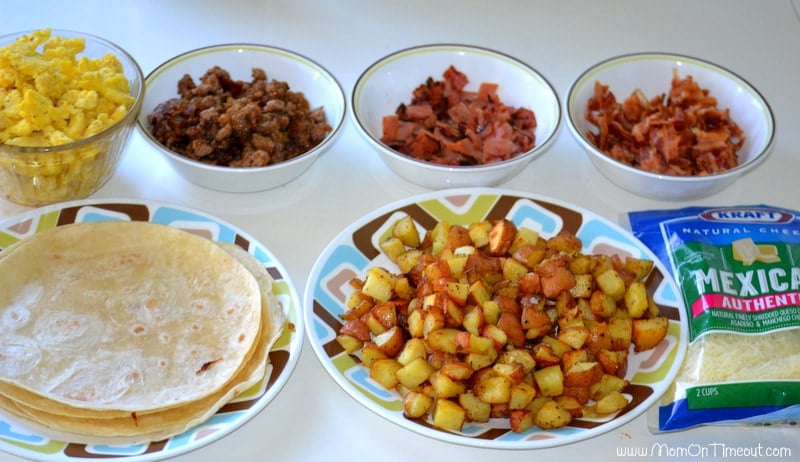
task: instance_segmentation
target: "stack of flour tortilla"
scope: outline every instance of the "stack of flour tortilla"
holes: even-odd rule
[[[247,252],[235,245],[218,243],[172,227],[143,222],[102,222],[65,225],[24,239],[0,252],[0,409],[38,427],[69,434],[69,442],[118,441],[141,442],[162,440],[187,430],[212,416],[219,408],[264,378],[271,346],[280,334],[285,317],[272,292],[272,280],[264,267]]]

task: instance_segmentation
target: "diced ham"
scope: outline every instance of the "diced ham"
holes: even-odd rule
[[[465,90],[468,80],[466,75],[451,65],[443,73],[444,80],[439,81],[429,78],[424,83],[413,90],[411,102],[398,105],[394,115],[384,117],[382,141],[402,153],[420,159],[444,165],[474,165],[505,160],[532,149],[535,145],[536,116],[531,109],[505,106],[497,95],[498,83],[483,82],[476,91]]]

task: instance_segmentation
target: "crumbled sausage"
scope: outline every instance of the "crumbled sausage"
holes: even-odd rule
[[[299,156],[320,144],[332,129],[326,120],[324,108],[312,109],[303,93],[291,91],[288,82],[268,79],[264,69],[252,69],[252,82],[234,81],[226,70],[216,66],[208,70],[197,83],[188,75],[184,75],[177,84],[179,97],[160,103],[147,118],[151,132],[155,139],[166,147],[180,154],[208,164],[237,167],[254,167],[270,165]]]

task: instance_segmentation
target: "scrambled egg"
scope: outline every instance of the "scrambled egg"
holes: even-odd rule
[[[51,37],[51,29],[44,29],[18,38],[15,42],[0,49],[0,143],[24,146],[51,146],[64,144],[97,134],[121,119],[132,105],[134,100],[120,62],[112,53],[99,58],[77,57],[85,48],[84,38]]]
[[[130,131],[129,125],[114,125],[125,118],[136,102],[122,64],[115,54],[109,53],[99,57],[80,56],[86,48],[86,41],[82,38],[52,36],[52,29],[42,29],[22,36],[0,49],[0,192],[11,201],[33,206],[85,197],[93,192],[112,175],[121,152],[122,144]],[[86,139],[102,132],[107,134],[84,144],[68,146],[72,142]],[[51,148],[43,151],[35,148]]]

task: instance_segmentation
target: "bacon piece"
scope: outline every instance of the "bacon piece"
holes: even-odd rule
[[[591,143],[616,160],[647,171],[664,174],[687,176],[694,175],[706,175],[727,170],[738,165],[737,152],[746,140],[742,130],[730,117],[728,109],[720,110],[717,106],[717,99],[711,96],[709,90],[701,88],[690,75],[681,79],[674,70],[670,89],[667,95],[658,95],[649,100],[638,89],[622,102],[618,103],[614,94],[609,91],[609,86],[595,81],[593,96],[587,101],[585,118],[597,129],[586,134]]]

